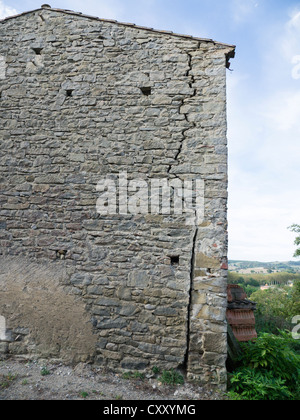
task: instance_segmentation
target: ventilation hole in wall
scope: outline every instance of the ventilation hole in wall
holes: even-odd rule
[[[179,256],[172,256],[170,257],[171,263],[171,265],[179,265]]]
[[[68,89],[67,91],[66,89],[66,97],[72,97],[73,95],[73,90],[72,89]]]
[[[41,55],[41,53],[43,49],[44,48],[32,48],[32,49],[36,54],[37,55]]]
[[[141,87],[140,89],[143,94],[143,95],[147,96],[151,95],[151,87]]]
[[[56,253],[56,258],[58,259],[62,259],[64,260],[66,256],[67,252],[67,250],[57,250]]]

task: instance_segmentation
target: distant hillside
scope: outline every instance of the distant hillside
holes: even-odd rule
[[[262,273],[279,272],[283,271],[292,272],[300,272],[300,261],[276,262],[262,262],[256,261],[234,260],[229,260],[229,270],[231,271],[242,272],[240,271],[251,273],[249,272]]]

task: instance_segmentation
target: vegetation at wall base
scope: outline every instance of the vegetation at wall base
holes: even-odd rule
[[[168,385],[183,385],[184,383],[184,378],[180,373],[173,369],[172,369],[168,371],[167,370],[163,370],[161,377],[159,379],[163,384]]]
[[[230,387],[229,398],[234,399],[257,400],[300,400],[300,354],[297,350],[299,343],[293,339],[290,332],[280,330],[277,335],[269,333],[261,333],[255,341],[241,344],[242,353],[238,361],[238,367],[229,375],[230,383]]]

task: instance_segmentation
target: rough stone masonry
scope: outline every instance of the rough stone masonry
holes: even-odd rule
[[[68,361],[89,361],[118,370],[146,370],[156,366],[165,369],[186,368],[188,379],[222,387],[226,385],[227,224],[226,68],[234,54],[234,46],[203,39],[93,17],[44,5],[39,9],[5,19],[0,22],[0,103],[1,107],[0,202],[0,315],[1,319],[0,352],[28,357],[46,357]],[[201,217],[186,204],[180,211],[155,211],[138,193],[139,185],[149,185],[153,180],[183,183],[200,179],[203,187]],[[127,200],[117,200],[121,193],[116,188],[116,211],[97,211],[97,202],[106,195],[98,182],[104,179],[117,186],[121,174],[126,175]],[[168,192],[171,204],[178,199],[172,186]],[[198,192],[191,188],[191,201]],[[104,204],[111,210],[111,202]]]

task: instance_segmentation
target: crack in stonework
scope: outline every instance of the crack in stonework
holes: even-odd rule
[[[194,281],[195,252],[196,248],[196,243],[198,231],[198,227],[197,211],[195,211],[195,224],[192,241],[190,269],[189,301],[188,302],[187,312],[186,337],[186,348],[182,368],[187,370],[188,366],[188,360],[190,348],[190,330],[191,324],[192,302],[192,296]],[[196,123],[189,121],[187,112],[183,113],[181,111],[186,102],[187,99],[191,99],[197,95],[197,90],[198,89],[194,88],[193,93],[187,98],[183,98],[179,107],[179,114],[184,115],[185,120],[189,125],[189,127],[182,129],[182,138],[177,152],[174,158],[178,165],[178,158],[182,151],[184,143],[187,138],[186,133],[191,129],[196,127]],[[188,69],[185,76],[189,78],[189,86],[192,90],[195,82],[195,78],[193,74],[191,74],[192,70],[192,54],[187,52],[188,58]],[[170,173],[173,166],[172,163],[169,167],[167,172]],[[172,174],[177,178],[179,177],[175,174]],[[200,42],[198,46],[200,49]]]
[[[195,252],[198,229],[196,225],[193,237],[192,248],[191,258],[190,277],[189,297],[189,301],[187,311],[187,326],[186,339],[187,345],[185,354],[184,359],[183,367],[186,371],[187,370],[188,366],[188,361],[190,346],[190,332],[191,324],[192,302],[192,295],[194,283],[194,279],[195,259]],[[196,218],[196,223],[197,221],[197,216]]]
[[[190,77],[189,86],[191,88],[193,88],[193,83],[194,85],[195,81],[194,75],[190,75],[190,74],[192,70],[192,55],[189,53],[187,53],[188,57],[188,65],[189,67],[186,73],[186,77]],[[174,158],[175,162],[179,163],[178,162],[178,158],[181,153],[183,146],[184,142],[186,139],[186,132],[190,130],[193,127],[187,127],[189,128],[184,128],[182,131],[182,138],[177,152]],[[181,110],[185,103],[186,98],[183,98],[179,107],[179,114],[185,115],[184,116],[186,121],[194,126],[195,128],[196,126],[195,122],[191,123],[188,119],[188,113],[182,113]],[[189,99],[195,97],[197,93],[197,89],[195,88],[193,93],[190,95]],[[174,164],[170,164],[167,173],[171,173],[170,172]],[[177,177],[175,174],[173,176]]]

